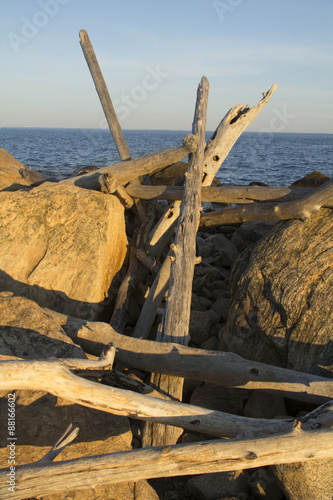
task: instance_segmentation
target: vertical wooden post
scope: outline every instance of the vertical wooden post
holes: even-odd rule
[[[205,142],[205,136],[209,83],[206,77],[203,77],[198,87],[192,132],[200,138],[196,152],[189,155],[189,161],[179,219],[174,243],[171,247],[174,253],[171,264],[169,291],[164,320],[162,341],[187,345],[189,340],[189,326],[194,268],[196,257],[196,236],[199,224],[201,205],[201,188],[203,175]],[[148,423],[145,428],[143,445],[150,444],[154,446],[175,444],[181,432],[178,428],[161,424],[152,425]],[[183,385],[184,379],[180,378],[161,375],[152,375],[152,382],[173,399],[182,400]]]
[[[132,158],[129,151],[114,108],[104,79],[100,68],[93,48],[86,30],[80,30],[79,37],[80,35],[80,43],[87,63],[96,88],[107,122],[117,148],[121,160],[126,160]]]

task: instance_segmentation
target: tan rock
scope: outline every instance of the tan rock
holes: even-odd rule
[[[15,191],[39,183],[44,182],[47,178],[46,176],[26,167],[6,151],[0,147],[0,191],[5,189],[11,191]]]
[[[0,355],[5,356],[12,356],[27,359],[46,359],[50,357],[77,358],[84,358],[86,357],[81,347],[75,345],[71,339],[66,335],[61,326],[54,318],[50,316],[46,310],[40,307],[34,302],[25,298],[12,296],[10,292],[2,292],[0,295],[0,316],[1,320],[0,329]]]
[[[99,192],[82,189],[74,186],[46,183],[29,191],[8,192],[0,191],[0,290],[7,290],[32,299],[42,306],[85,319],[97,319],[102,310],[111,306],[106,298],[112,281],[122,265],[126,254],[127,242],[125,233],[124,210],[117,198]]]

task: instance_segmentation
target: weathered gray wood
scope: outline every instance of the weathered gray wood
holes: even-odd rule
[[[203,215],[200,220],[200,225],[202,228],[218,226],[224,224],[237,223],[246,221],[263,220],[280,220],[297,219],[306,220],[311,214],[316,212],[323,206],[328,204],[333,205],[333,179],[301,199],[288,202],[275,203],[255,204],[243,207],[228,208],[207,213]]]
[[[176,148],[171,148],[155,153],[101,168],[96,171],[90,172],[86,174],[61,181],[59,182],[66,184],[70,184],[89,189],[99,190],[100,186],[98,180],[100,175],[106,173],[111,172],[115,174],[121,184],[125,184],[143,175],[157,172],[169,165],[182,159],[190,153],[195,151],[197,147],[197,140],[191,133],[184,138],[183,146]]]
[[[205,143],[205,133],[208,99],[209,83],[206,77],[202,77],[198,89],[192,131],[199,139],[198,146],[196,152],[189,155],[188,169],[186,175],[183,199],[180,208],[180,214],[174,243],[171,247],[172,253],[168,296],[163,324],[163,331],[162,342],[175,342],[186,346],[189,339],[189,326],[193,278],[196,255],[196,235],[199,222],[201,206],[201,186],[203,174],[203,166]],[[179,429],[168,426],[147,425],[145,430],[144,443],[154,445],[175,444],[180,435]],[[170,376],[152,374],[152,384],[164,393],[177,400],[182,401],[184,379]]]
[[[126,416],[144,421],[161,423],[207,434],[219,437],[256,436],[287,431],[292,427],[292,419],[283,420],[253,419],[207,409],[192,405],[157,398],[105,385],[88,380],[73,374],[63,360],[56,359],[49,361],[0,361],[0,387],[2,391],[25,390],[44,391],[77,404],[114,414]]]
[[[99,182],[101,187],[101,191],[107,194],[114,194],[120,201],[126,209],[130,209],[134,203],[134,199],[130,196],[126,190],[119,182],[116,176],[110,172],[109,173],[103,174],[99,177]]]
[[[116,114],[103,76],[101,71],[93,48],[87,32],[86,30],[80,30],[79,37],[80,35],[80,43],[93,80],[108,124],[119,154],[121,160],[126,160],[131,157],[125,140]]]
[[[207,441],[163,447],[121,452],[85,458],[74,459],[42,466],[32,464],[16,467],[16,491],[8,493],[7,475],[8,469],[0,471],[0,497],[15,500],[36,496],[58,493],[85,487],[160,477],[168,477],[248,469],[283,463],[303,462],[313,459],[327,459],[333,457],[333,429],[322,429],[305,432],[297,426],[292,431],[285,434],[241,441],[233,440],[223,440]]]
[[[100,322],[94,322],[83,320],[47,310],[49,314],[57,320],[68,335],[87,352],[98,356],[105,344],[114,343],[117,347],[116,360],[122,364],[150,372],[162,373],[196,380],[200,380],[224,386],[252,389],[258,389],[280,394],[303,401],[312,401],[320,404],[324,398],[333,398],[333,380],[327,378],[247,360],[231,352],[209,351],[197,349],[170,343],[162,343],[128,337],[115,332],[109,324]]]
[[[205,132],[208,100],[209,82],[204,76],[199,84],[192,133],[199,137],[199,141],[197,151],[189,155],[189,161],[184,190],[184,195],[180,210],[180,215],[174,243],[171,249],[176,257],[172,260],[169,285],[169,291],[164,324],[164,342],[174,342],[187,345],[189,338],[188,330],[189,324],[193,277],[196,254],[196,235],[198,227],[201,207],[201,189],[205,143]],[[182,295],[182,302],[178,299]]]
[[[277,83],[273,85],[268,92],[263,93],[263,97],[257,105],[251,108],[249,106],[237,105],[232,108],[225,116],[220,123],[207,145],[205,153],[205,161],[203,186],[208,186],[212,184],[214,178],[223,162],[228,155],[231,149],[239,137],[254,120],[261,110],[267,103],[277,87]]]
[[[209,186],[201,188],[201,202],[211,202],[227,204],[243,204],[252,203],[255,201],[265,201],[269,200],[282,201],[289,201],[301,198],[313,192],[313,190],[307,189],[295,189],[280,187],[263,187],[241,186],[226,186],[216,187]],[[181,186],[157,185],[152,186],[136,184],[127,185],[126,190],[129,195],[140,199],[151,200],[152,199],[174,201],[183,199],[184,188]]]
[[[157,311],[161,304],[166,291],[167,291],[169,284],[171,261],[171,255],[168,255],[165,259],[151,287],[147,298],[144,303],[139,317],[133,332],[132,337],[137,338],[147,339],[153,325],[157,312]]]

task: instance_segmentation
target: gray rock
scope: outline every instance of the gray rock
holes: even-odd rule
[[[271,228],[276,225],[276,221],[252,221],[250,222],[244,222],[234,233],[232,237],[232,243],[238,248],[239,252],[243,252],[248,246],[258,241],[262,238],[267,235]]]
[[[209,350],[217,350],[219,345],[219,340],[216,336],[212,336],[200,344],[200,348],[202,349]]]
[[[249,398],[249,391],[244,389],[237,389],[219,386],[214,384],[206,383],[194,389],[190,402],[191,404],[223,412],[232,413],[238,415],[242,415],[244,403]]]
[[[191,337],[192,343],[193,341],[196,345],[200,345],[203,342],[208,339],[210,335],[210,331],[212,324],[212,320],[211,315],[209,311],[198,311],[192,309],[191,311],[189,329],[189,333]]]
[[[266,468],[259,468],[254,471],[249,477],[248,482],[251,488],[251,492],[253,497],[257,500],[283,500],[285,497],[274,476],[270,470]]]
[[[286,416],[287,412],[284,398],[281,396],[268,393],[261,391],[254,390],[251,394],[244,408],[243,415],[244,417],[259,418],[272,419],[281,416]]]
[[[227,496],[237,496],[242,494],[246,495],[249,493],[250,489],[247,483],[248,474],[244,471],[232,471],[230,472],[225,472],[209,474],[203,474],[192,478],[187,481],[187,489],[189,493],[199,500],[217,500]]]
[[[217,300],[214,303],[211,307],[211,311],[212,310],[219,314],[220,318],[221,318],[222,322],[226,322],[229,310],[230,304],[230,300],[227,298],[222,297]]]

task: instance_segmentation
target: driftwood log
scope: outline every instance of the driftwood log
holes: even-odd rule
[[[250,204],[256,201],[290,201],[301,198],[313,192],[313,189],[302,189],[278,187],[239,186],[228,186],[212,187],[201,187],[201,202],[213,202],[223,204]],[[163,200],[174,201],[183,199],[184,189],[182,186],[156,185],[151,186],[132,183],[126,187],[126,191],[131,197],[148,200]]]
[[[158,477],[170,477],[181,475],[200,474],[247,469],[282,463],[304,462],[313,459],[326,459],[333,456],[333,433],[331,429],[323,429],[308,431],[303,431],[298,423],[290,432],[279,435],[241,441],[227,440],[219,440],[129,451],[51,463],[52,457],[33,464],[16,467],[16,489],[8,494],[8,469],[3,469],[0,473],[0,498],[10,498],[14,500],[69,491],[79,488],[127,481],[136,481]]]
[[[116,360],[124,365],[150,372],[161,373],[196,380],[200,380],[224,386],[249,389],[259,389],[274,393],[278,393],[291,398],[320,404],[324,402],[326,398],[333,399],[333,380],[327,378],[247,360],[231,352],[209,351],[197,349],[170,343],[162,343],[128,337],[117,333],[108,323],[85,321],[48,310],[49,314],[59,321],[66,333],[87,352],[98,356],[106,344],[113,343],[117,346],[116,355]]]
[[[203,228],[218,226],[223,224],[240,223],[245,221],[264,220],[280,220],[297,219],[306,220],[311,214],[315,213],[322,207],[328,204],[333,206],[333,180],[330,180],[322,186],[301,199],[287,202],[275,203],[255,204],[242,207],[228,208],[207,213],[201,216],[200,227]]]
[[[85,369],[89,377],[89,371],[99,369],[106,370],[111,369],[115,350],[114,344],[110,344],[103,352],[107,353],[99,361],[68,359],[58,359],[46,361],[0,361],[0,386],[2,390],[26,390],[45,391],[74,403],[107,412],[150,422],[159,422],[210,435],[229,438],[234,437],[241,438],[266,435],[287,432],[291,430],[294,424],[294,418],[284,420],[249,418],[207,409],[196,406],[135,393],[131,391],[111,387],[85,379],[72,373],[72,371],[81,371]],[[333,426],[333,400],[315,411],[322,414],[324,425],[328,427]],[[305,422],[305,427],[313,424],[309,417]]]
[[[188,169],[186,175],[183,199],[180,208],[180,214],[174,243],[171,247],[172,255],[170,260],[171,266],[170,271],[169,290],[162,330],[161,342],[175,342],[186,346],[189,340],[189,326],[193,279],[196,256],[196,235],[199,223],[201,204],[201,186],[203,174],[203,162],[204,158],[206,121],[208,101],[209,83],[206,77],[202,77],[201,81],[198,87],[192,132],[198,139],[197,151],[189,155]],[[175,444],[180,435],[179,430],[169,426],[153,425],[146,425],[143,440],[143,445]],[[182,400],[184,378],[156,374],[151,375],[152,385],[157,387],[162,392],[177,400]],[[182,297],[181,302],[178,297]]]
[[[190,153],[196,151],[197,145],[197,140],[191,133],[184,138],[182,146],[177,148],[171,148],[155,153],[101,168],[96,171],[90,172],[86,174],[61,181],[61,183],[74,185],[88,189],[100,190],[99,179],[99,175],[111,172],[117,176],[118,180],[121,184],[125,184],[145,174],[152,174],[161,170],[165,167],[171,164],[181,160]]]

